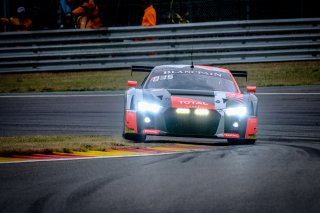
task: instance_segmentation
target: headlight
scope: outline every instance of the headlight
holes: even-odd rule
[[[208,109],[195,109],[194,113],[196,114],[194,115],[203,116],[208,116],[210,112]]]
[[[238,116],[242,117],[246,115],[247,113],[247,108],[245,107],[233,107],[231,108],[226,108],[225,111],[226,115],[229,116]]]
[[[160,111],[161,107],[161,106],[155,103],[142,102],[138,102],[138,111],[144,112],[148,112],[157,113]]]
[[[176,111],[177,114],[189,114],[190,113],[190,109],[188,108],[177,108]]]

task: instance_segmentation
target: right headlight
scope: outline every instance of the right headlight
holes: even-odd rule
[[[242,106],[240,107],[234,107],[226,108],[225,111],[226,115],[229,116],[237,116],[242,117],[246,115],[247,115],[247,107]]]
[[[138,102],[138,111],[145,112],[158,113],[160,111],[161,107],[161,106],[156,103],[140,102]]]

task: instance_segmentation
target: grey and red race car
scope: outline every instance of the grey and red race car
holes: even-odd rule
[[[228,142],[234,144],[251,144],[255,143],[258,123],[257,112],[258,99],[254,94],[256,91],[256,87],[247,87],[247,93],[242,94],[234,77],[247,77],[247,72],[243,71],[230,71],[226,69],[209,66],[189,65],[164,65],[155,67],[133,66],[131,71],[143,71],[150,72],[139,88],[137,81],[128,81],[129,88],[125,94],[125,107],[123,136],[125,139],[144,142],[147,135],[164,136],[198,137],[213,138],[221,138],[228,139]]]

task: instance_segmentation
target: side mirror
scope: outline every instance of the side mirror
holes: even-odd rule
[[[256,93],[256,86],[247,86],[246,90],[247,90],[248,93]]]
[[[138,82],[136,81],[128,81],[127,85],[129,86],[127,87],[137,87],[138,86]]]

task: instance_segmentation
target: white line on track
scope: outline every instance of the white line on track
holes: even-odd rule
[[[124,96],[124,94],[52,94],[44,95],[38,94],[40,95],[0,95],[0,98],[56,98],[75,97],[117,97]],[[256,95],[320,95],[320,93],[256,93]]]

